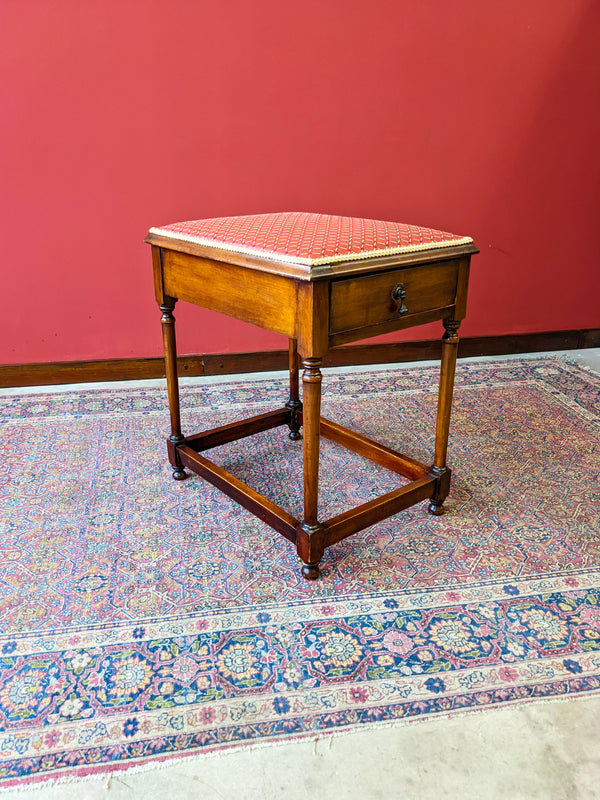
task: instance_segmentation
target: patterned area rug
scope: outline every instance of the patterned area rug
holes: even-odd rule
[[[303,737],[551,697],[600,692],[600,378],[557,359],[459,364],[450,448],[454,482],[445,517],[431,517],[422,503],[327,550],[320,581],[301,580],[293,546],[200,478],[172,481],[163,446],[168,422],[165,389],[115,389],[1,397],[0,730],[0,786],[121,769],[174,756]],[[325,375],[324,414],[425,462],[431,461],[438,369],[433,367]],[[295,514],[299,513],[301,446],[279,429],[213,451],[215,460]],[[276,407],[286,395],[285,379],[183,388],[184,431],[190,432]],[[322,516],[329,516],[395,487],[398,477],[330,443],[323,442],[321,478]]]

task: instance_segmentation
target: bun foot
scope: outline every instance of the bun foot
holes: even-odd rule
[[[319,567],[318,563],[312,564],[303,563],[301,571],[303,577],[307,580],[315,580],[319,577],[320,573]]]
[[[428,507],[428,512],[435,516],[440,516],[444,514],[444,509],[442,504],[431,501]]]
[[[302,434],[298,431],[294,430],[289,431],[289,438],[292,440],[299,440],[302,438]]]
[[[179,481],[187,479],[189,477],[185,470],[181,468],[175,468],[173,471],[173,479]]]

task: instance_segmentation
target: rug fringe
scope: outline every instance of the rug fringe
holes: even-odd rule
[[[106,790],[111,789],[111,782],[121,777],[176,767],[195,759],[199,762],[211,758],[226,758],[237,753],[313,742],[312,755],[317,757],[319,743],[327,741],[327,750],[331,750],[334,739],[359,733],[361,731],[369,732],[394,728],[403,728],[419,724],[426,724],[456,719],[461,719],[483,713],[520,710],[529,706],[561,703],[592,702],[600,697],[600,689],[581,695],[564,695],[503,702],[492,706],[485,706],[421,717],[405,718],[380,722],[371,722],[367,725],[360,724],[318,733],[313,732],[265,741],[256,741],[249,743],[235,743],[206,751],[195,750],[178,756],[161,756],[137,763],[114,765],[109,769],[91,767],[89,772],[82,774],[67,774],[55,777],[28,778],[28,783],[23,785],[6,785],[0,788],[0,795],[10,792],[25,794],[35,790],[44,790],[65,785],[86,784],[93,781],[104,784]]]

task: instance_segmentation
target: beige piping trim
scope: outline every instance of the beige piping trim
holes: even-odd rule
[[[462,237],[458,239],[436,242],[367,251],[314,259],[296,257],[267,250],[226,243],[187,234],[183,234],[154,227],[149,230],[150,234],[211,247],[231,252],[279,260],[287,263],[314,266],[380,257],[390,255],[423,251],[469,244],[473,242],[472,237]]]

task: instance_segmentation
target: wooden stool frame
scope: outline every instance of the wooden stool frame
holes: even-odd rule
[[[429,497],[429,512],[438,516],[449,492],[451,472],[446,463],[459,325],[465,314],[470,256],[478,252],[473,244],[310,267],[228,252],[204,245],[167,239],[151,232],[146,241],[152,245],[156,297],[161,310],[171,427],[167,449],[175,480],[188,478],[185,468],[207,480],[296,545],[305,579],[316,579],[325,548]],[[428,322],[441,318],[444,326],[433,464],[428,466],[320,416],[322,360],[329,347]],[[181,434],[174,308],[178,298],[287,335],[289,342],[290,397],[282,408],[189,436]],[[288,426],[290,439],[303,438],[304,489],[303,519],[295,517],[202,455],[206,450],[281,426]],[[408,484],[324,521],[317,520],[319,445],[321,435],[410,480]],[[301,401],[299,387],[299,357],[303,364]]]

